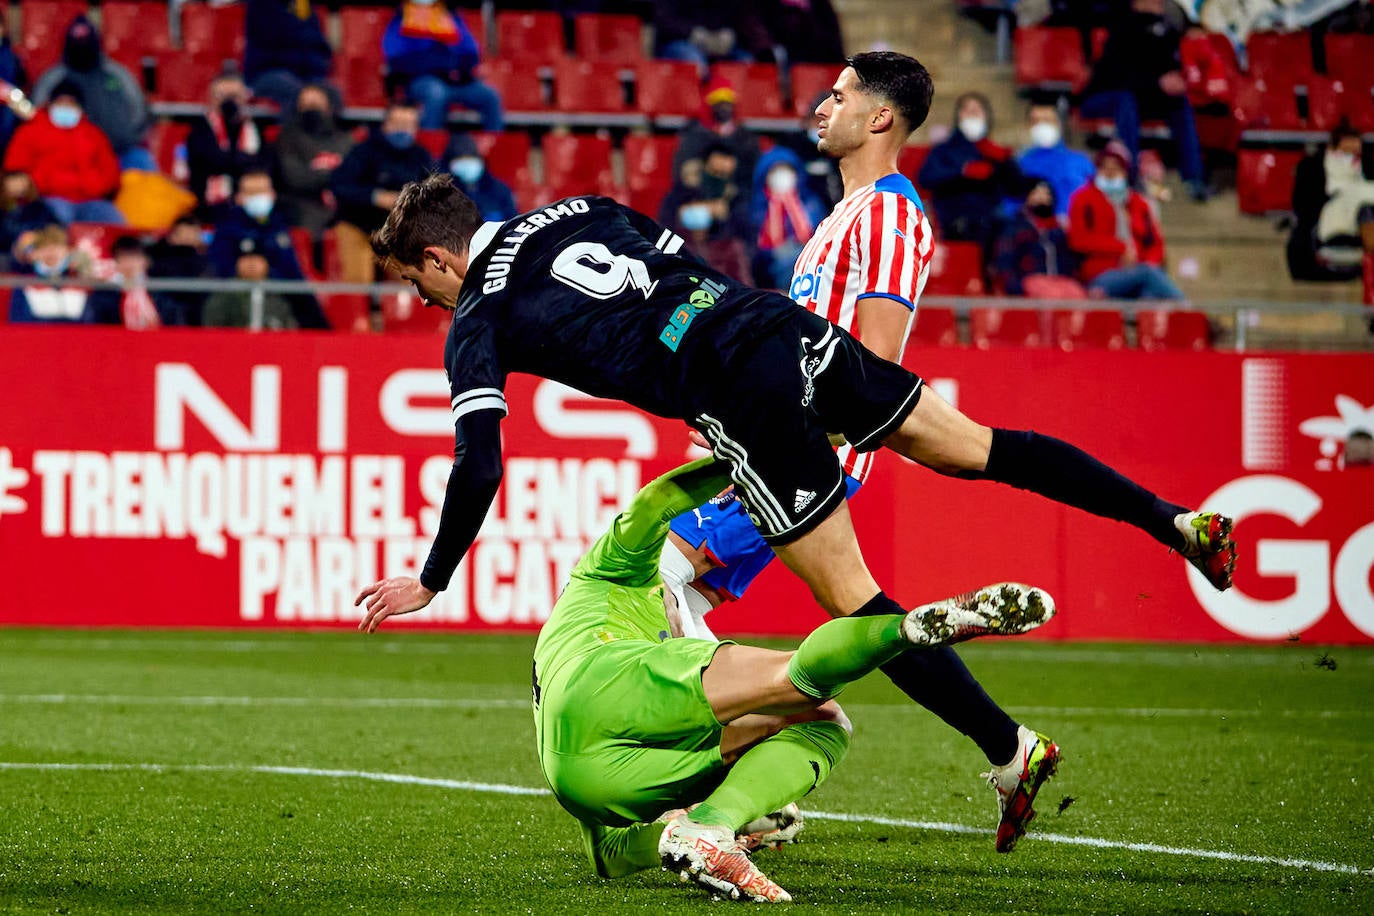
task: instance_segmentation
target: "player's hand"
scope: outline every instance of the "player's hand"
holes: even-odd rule
[[[366,613],[359,625],[359,630],[369,633],[375,632],[382,621],[389,617],[414,612],[427,606],[436,594],[423,585],[416,577],[395,577],[380,581],[362,590],[355,600],[355,606],[362,605],[366,599]]]

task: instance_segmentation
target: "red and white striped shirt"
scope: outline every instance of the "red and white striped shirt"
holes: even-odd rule
[[[902,303],[914,311],[928,276],[935,241],[914,185],[905,176],[893,173],[843,199],[818,227],[796,262],[789,295],[802,306],[853,334],[858,301],[868,297],[886,297]],[[862,483],[871,467],[874,453],[858,454],[846,444],[837,453],[846,473]],[[903,339],[903,346],[913,323],[910,318]]]

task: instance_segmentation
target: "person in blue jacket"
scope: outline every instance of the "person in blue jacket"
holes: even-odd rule
[[[1028,180],[1042,180],[1048,183],[1054,195],[1056,216],[1063,217],[1068,214],[1068,202],[1072,195],[1095,177],[1096,169],[1092,159],[1083,152],[1069,148],[1064,142],[1062,120],[1059,112],[1053,104],[1036,103],[1031,105],[1027,120],[1030,145],[1017,154],[1016,160],[1019,167]]]
[[[404,88],[406,94],[421,106],[421,129],[438,129],[445,126],[448,108],[452,103],[479,113],[482,130],[498,131],[504,128],[504,115],[500,97],[493,89],[476,78],[473,72],[480,58],[478,44],[461,19],[435,0],[406,0],[386,28],[382,41],[389,82]]]

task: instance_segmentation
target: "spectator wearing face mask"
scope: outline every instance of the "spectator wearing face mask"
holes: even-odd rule
[[[337,124],[329,95],[322,87],[311,85],[302,89],[296,100],[293,112],[285,121],[276,149],[280,180],[279,208],[289,225],[308,229],[313,235],[321,234],[334,217],[335,203],[330,187],[332,176],[354,144],[351,135]]]
[[[1120,141],[1112,141],[1098,154],[1095,180],[1075,193],[1070,203],[1069,224],[1069,244],[1081,259],[1080,278],[1090,290],[1114,299],[1180,300],[1185,297],[1164,271],[1165,248],[1161,230],[1149,201],[1129,186],[1130,153]]]
[[[1288,247],[1290,268],[1296,278],[1325,280],[1346,279],[1360,272],[1363,278],[1363,302],[1374,306],[1374,183],[1365,176],[1363,165],[1363,146],[1360,134],[1348,124],[1341,124],[1333,131],[1325,148],[1310,155],[1299,163],[1296,172],[1292,203],[1296,221]]]
[[[673,162],[674,174],[680,174],[683,164],[691,160],[704,160],[710,149],[722,146],[735,158],[739,172],[744,178],[744,191],[759,159],[760,149],[757,136],[736,118],[737,93],[728,80],[716,78],[707,85],[704,95],[705,117],[691,121],[681,134]]]
[[[1068,203],[1074,193],[1093,179],[1096,170],[1091,158],[1082,152],[1070,148],[1063,142],[1062,121],[1058,109],[1051,104],[1033,104],[1028,111],[1028,129],[1030,144],[1017,155],[1017,164],[1027,180],[1041,180],[1048,183],[1052,190],[1056,208],[1055,215],[1064,217],[1068,211]]]
[[[420,126],[425,129],[440,129],[446,125],[448,108],[452,104],[476,111],[480,117],[482,130],[499,131],[504,128],[504,113],[499,95],[474,75],[479,59],[478,44],[461,19],[436,0],[406,0],[385,30],[382,43],[389,79],[397,82],[421,105]]]
[[[73,20],[66,31],[61,62],[44,72],[33,86],[32,99],[36,105],[44,105],[59,84],[70,84],[79,88],[86,117],[107,136],[122,168],[156,172],[157,166],[145,143],[149,122],[149,115],[141,85],[124,66],[107,58],[103,53],[99,33],[86,16],[80,15]]]
[[[802,163],[802,174],[804,183],[816,197],[825,203],[827,211],[835,206],[843,197],[843,182],[835,159],[820,152],[818,146],[820,138],[817,118],[814,112],[831,93],[827,90],[816,97],[807,112],[800,120],[796,129],[780,136],[777,143],[793,152]]]
[[[518,214],[512,191],[507,185],[488,171],[472,137],[465,133],[454,133],[445,153],[445,160],[460,189],[477,205],[483,220],[503,222]]]
[[[116,240],[112,247],[114,271],[110,281],[121,284],[122,289],[97,289],[89,292],[87,306],[87,320],[91,323],[117,325],[133,330],[151,330],[160,326],[159,314],[153,299],[146,287],[150,262],[145,246],[137,237],[125,236]]]
[[[809,187],[801,181],[802,161],[790,150],[779,146],[762,155],[755,170],[750,211],[751,227],[755,234],[754,283],[762,288],[785,289],[791,285],[793,269],[797,258],[828,210],[824,201],[814,195]]]
[[[164,236],[147,249],[150,260],[149,273],[150,277],[173,278],[199,278],[208,274],[208,259],[206,255],[206,234],[197,220],[188,215],[176,220]],[[205,293],[185,291],[160,291],[153,296],[162,324],[168,326],[193,326],[200,325]]]
[[[369,283],[376,279],[376,266],[369,240],[370,234],[381,226],[395,203],[400,189],[408,182],[419,180],[436,168],[433,159],[415,140],[419,125],[419,110],[410,102],[395,102],[388,107],[381,125],[368,139],[351,150],[332,177],[331,186],[338,203],[339,222],[336,229],[342,264],[343,279],[348,282]]]
[[[1061,289],[1071,288],[1073,295],[1085,295],[1084,291],[1075,279],[1077,259],[1070,247],[1067,235],[1056,216],[1055,191],[1048,181],[1040,180],[1033,185],[1019,211],[1002,233],[997,242],[993,273],[996,287],[1009,295],[1035,295],[1036,280],[1055,277]]]
[[[302,280],[303,274],[289,232],[289,226],[276,209],[276,197],[271,176],[265,170],[249,171],[241,177],[235,206],[217,227],[209,252],[210,266],[217,277],[236,277],[238,255],[250,250],[262,255],[268,261],[270,278],[280,280]],[[298,325],[304,328],[329,328],[317,298],[308,294],[296,294],[287,297]]]
[[[81,90],[72,83],[62,83],[54,88],[50,102],[30,121],[19,128],[5,154],[4,165],[5,170],[27,172],[53,212],[64,225],[74,221],[114,224],[124,224],[124,218],[111,199],[119,187],[120,165],[106,136],[83,115]]]
[[[63,281],[70,278],[89,279],[92,275],[90,263],[83,254],[72,250],[65,228],[54,224],[27,234],[21,244],[19,273],[32,275],[37,279],[33,285],[16,289],[10,301],[9,319],[11,323],[89,323],[87,290],[79,287],[63,287]]]
[[[989,103],[980,94],[968,93],[957,98],[955,105],[955,129],[947,140],[934,146],[921,169],[917,184],[929,190],[945,239],[977,242],[987,248],[998,231],[997,210],[1005,198],[1019,196],[1023,190],[1023,179],[1010,150],[990,140],[991,114]]]
[[[9,171],[0,176],[0,270],[8,269],[16,243],[21,236],[45,226],[59,222],[52,210],[39,196],[31,176],[21,171]]]
[[[187,161],[189,169],[189,189],[199,201],[198,214],[205,222],[217,222],[231,209],[238,181],[243,174],[263,168],[266,161],[260,133],[246,110],[250,92],[240,76],[226,72],[212,80],[208,92],[208,105],[204,115],[193,122],[186,141]]]
[[[689,160],[682,165],[676,182],[663,200],[659,221],[683,236],[690,248],[713,268],[744,283],[752,285],[747,239],[751,236],[748,217],[748,197],[738,184],[739,162],[732,149],[723,143],[717,143],[706,150],[703,159]]]

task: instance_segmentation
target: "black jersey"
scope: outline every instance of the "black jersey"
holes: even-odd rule
[[[523,372],[564,383],[592,395],[623,400],[657,415],[684,418],[689,410],[683,395],[707,373],[711,374],[790,317],[797,306],[785,297],[758,292],[723,276],[683,251],[683,239],[640,214],[605,197],[574,197],[481,229],[473,238],[469,266],[446,343],[445,356],[455,422],[474,409],[506,409],[503,391],[508,373]]]

